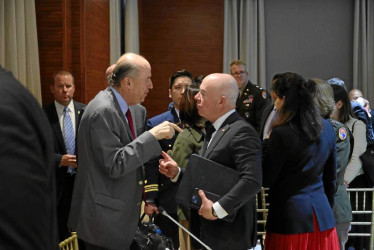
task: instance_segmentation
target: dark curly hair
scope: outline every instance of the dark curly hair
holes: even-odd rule
[[[279,119],[274,123],[274,128],[285,124],[289,123],[300,132],[310,141],[316,141],[320,134],[322,127],[322,119],[311,94],[315,92],[315,83],[312,81],[306,81],[302,76],[295,73],[288,72],[283,74],[279,74],[274,83],[272,88],[275,94],[280,98],[285,98],[284,104],[281,110],[279,110]]]

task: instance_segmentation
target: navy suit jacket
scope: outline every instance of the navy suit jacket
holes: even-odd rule
[[[273,129],[269,139],[263,140],[263,187],[270,187],[269,194],[269,202],[270,204],[266,227],[268,231],[275,233],[290,234],[313,232],[313,212],[315,213],[319,226],[320,232],[333,228],[335,225],[332,209],[336,184],[336,146],[334,130],[332,126],[327,120],[323,120],[323,127],[318,142],[314,143],[308,143],[304,136],[299,132],[295,130],[295,125],[287,124]]]
[[[150,201],[154,201],[158,206],[162,206],[168,213],[177,213],[177,204],[175,200],[175,196],[177,189],[177,184],[170,181],[170,179],[163,175],[159,173],[159,158],[155,158],[150,161],[145,168],[145,177],[146,181],[145,188],[145,192],[146,200]],[[160,124],[165,121],[168,121],[174,123],[179,123],[179,118],[175,110],[173,104],[169,105],[169,110],[148,120],[147,123],[147,130],[148,130]],[[170,154],[178,133],[176,132],[173,138],[169,139],[164,139],[159,141],[162,150]]]

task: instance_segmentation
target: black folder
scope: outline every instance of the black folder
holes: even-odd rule
[[[195,209],[199,209],[201,205],[201,200],[197,190],[203,190],[208,199],[214,202],[218,201],[222,196],[229,192],[234,185],[238,182],[239,178],[237,171],[231,168],[215,162],[196,154],[192,154],[186,167],[179,185],[176,196],[176,201],[182,205]],[[229,222],[233,221],[235,214],[230,214],[222,219]]]

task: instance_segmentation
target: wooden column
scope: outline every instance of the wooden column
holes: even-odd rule
[[[35,0],[37,22],[40,66],[41,76],[42,100],[44,105],[52,101],[53,97],[50,92],[49,88],[54,72],[61,70],[66,70],[71,72],[75,79],[76,90],[74,99],[83,103],[87,103],[101,90],[105,88],[105,71],[109,64],[109,0]]]

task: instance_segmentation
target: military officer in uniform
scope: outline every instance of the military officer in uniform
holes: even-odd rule
[[[260,133],[262,116],[264,109],[272,104],[271,98],[269,93],[265,90],[254,84],[250,82],[248,73],[246,70],[246,65],[243,61],[239,60],[235,60],[230,63],[230,70],[231,74],[237,82],[239,89],[239,96],[236,103],[236,109],[239,114],[256,129],[257,132]]]
[[[159,165],[158,158],[157,158],[146,164],[151,166],[145,168],[145,178],[146,182],[144,188],[146,201],[145,212],[149,215],[157,211],[157,207],[160,206],[164,208],[166,212],[177,220],[177,204],[175,200],[175,196],[177,189],[177,184],[170,181],[170,179],[159,173]],[[179,70],[171,76],[169,84],[169,97],[172,100],[167,111],[148,120],[147,124],[147,128],[150,129],[159,124],[165,121],[169,121],[173,123],[179,123],[179,105],[184,92],[187,86],[191,84],[193,80],[192,74],[186,70]],[[164,234],[172,238],[174,246],[177,249],[179,245],[178,227],[167,218],[162,215],[157,215],[154,222],[159,226]],[[176,133],[172,139],[159,140],[162,150],[170,154],[178,133]]]

